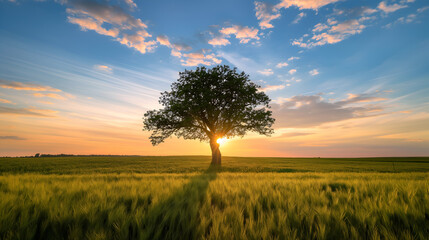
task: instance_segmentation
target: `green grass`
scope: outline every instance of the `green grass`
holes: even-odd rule
[[[322,159],[248,158],[224,158],[222,171],[207,170],[210,161],[209,157],[67,157],[63,158],[0,158],[0,239],[429,239],[429,158]]]
[[[202,172],[206,170],[210,163],[211,158],[206,156],[179,156],[157,157],[121,156],[114,156],[110,157],[53,157],[31,158],[0,158],[0,174],[11,173],[17,174],[26,173],[57,174],[82,174],[105,173],[183,173]],[[260,158],[222,157],[222,171],[225,172],[413,172],[429,172],[429,157],[401,158]]]

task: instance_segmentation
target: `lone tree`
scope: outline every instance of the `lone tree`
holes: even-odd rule
[[[232,69],[226,65],[208,69],[204,67],[199,67],[194,71],[179,72],[179,79],[172,84],[170,92],[163,92],[160,97],[159,102],[164,108],[159,110],[150,110],[144,114],[144,130],[153,131],[149,138],[154,146],[159,144],[172,135],[186,139],[196,139],[209,142],[212,152],[212,165],[221,166],[221,156],[218,139],[236,136],[244,136],[249,130],[267,136],[274,132],[271,127],[275,120],[271,117],[272,113],[269,109],[269,97],[263,92],[258,90],[259,86],[250,81],[249,76],[243,72],[239,73],[236,68]]]

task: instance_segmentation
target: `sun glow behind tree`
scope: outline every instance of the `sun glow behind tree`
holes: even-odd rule
[[[227,141],[228,139],[225,137],[221,137],[223,138],[218,138],[216,142],[220,145],[224,145]]]

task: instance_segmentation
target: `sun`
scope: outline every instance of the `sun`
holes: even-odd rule
[[[224,144],[227,140],[228,139],[224,137],[222,138],[218,138],[216,142],[220,145]]]

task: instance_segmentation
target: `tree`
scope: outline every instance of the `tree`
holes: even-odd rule
[[[269,109],[270,98],[263,92],[258,90],[259,86],[253,83],[244,72],[239,73],[236,68],[231,69],[228,65],[208,69],[204,67],[199,67],[194,71],[187,70],[179,73],[179,79],[171,85],[171,91],[161,93],[159,103],[165,108],[147,111],[144,115],[144,130],[153,131],[149,138],[154,146],[159,144],[172,135],[186,139],[196,139],[209,142],[212,153],[212,165],[221,166],[221,160],[218,139],[238,136],[242,137],[249,131],[269,136],[274,131],[271,127],[275,120],[271,117],[272,113]]]

